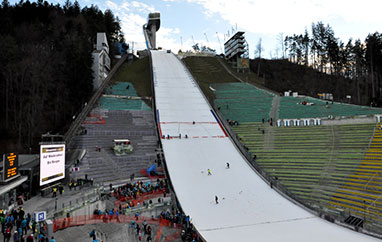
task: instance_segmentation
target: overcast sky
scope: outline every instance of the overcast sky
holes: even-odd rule
[[[232,30],[244,31],[250,50],[250,56],[253,57],[258,38],[262,38],[263,56],[267,58],[276,56],[276,50],[280,46],[277,37],[280,32],[286,35],[303,33],[306,27],[310,32],[311,23],[320,21],[331,26],[334,30],[336,36],[346,42],[350,38],[364,40],[368,34],[377,31],[381,32],[382,24],[381,10],[382,0],[265,0],[151,0],[139,0],[135,1],[125,0],[113,0],[101,1],[79,0],[81,7],[88,5],[95,4],[102,10],[109,8],[119,17],[127,42],[134,43],[135,49],[145,48],[142,26],[146,21],[149,12],[161,12],[161,27],[157,34],[157,45],[174,51],[191,49],[193,43],[200,43],[215,49],[219,54],[228,34],[232,35]],[[51,1],[50,2],[63,4],[65,0]],[[9,1],[13,3],[17,1]]]

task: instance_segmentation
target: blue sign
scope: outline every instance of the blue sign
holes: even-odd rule
[[[34,219],[36,222],[40,222],[46,220],[46,211],[41,211],[39,212],[34,212]]]

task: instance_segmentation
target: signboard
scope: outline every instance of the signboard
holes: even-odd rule
[[[65,144],[50,144],[48,145],[41,145],[40,148],[40,186],[65,178]]]
[[[249,59],[243,58],[238,58],[237,63],[237,67],[240,68],[246,69],[249,68]]]
[[[7,181],[19,175],[18,166],[19,166],[18,161],[18,155],[14,153],[9,153],[4,155],[3,164],[3,181]]]
[[[41,211],[37,212],[34,212],[34,216],[33,214],[34,219],[37,223],[40,222],[44,221],[46,218],[46,211]]]

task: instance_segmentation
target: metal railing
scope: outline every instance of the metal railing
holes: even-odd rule
[[[90,191],[84,193],[82,197],[63,202],[59,202],[57,198],[55,201],[55,205],[54,208],[47,207],[46,210],[48,219],[49,218],[55,218],[65,216],[69,213],[93,203],[100,200],[101,198],[101,193],[104,189],[104,187],[100,186],[101,187],[96,187]],[[92,213],[94,211],[88,211],[88,213]]]

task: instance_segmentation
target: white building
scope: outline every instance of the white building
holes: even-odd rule
[[[110,66],[109,47],[105,33],[97,33],[97,41],[95,45],[95,49],[92,54],[93,56],[93,65],[92,67],[94,75],[93,82],[93,88],[96,89],[100,86],[102,82],[107,76],[110,70]]]

